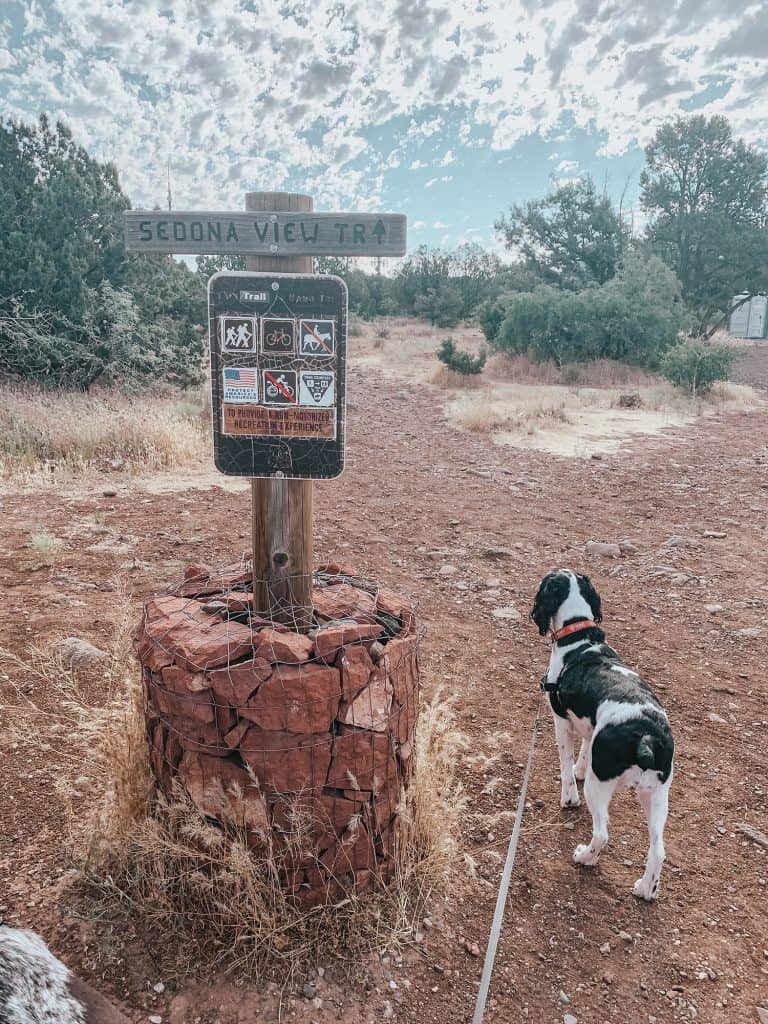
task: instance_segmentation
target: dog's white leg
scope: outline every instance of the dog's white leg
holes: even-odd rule
[[[644,875],[634,883],[633,890],[634,895],[647,901],[654,901],[657,896],[662,867],[665,859],[665,852],[663,836],[668,812],[668,797],[671,777],[666,782],[649,791],[638,788],[637,792],[638,800],[645,809],[648,821],[649,847]]]
[[[574,773],[574,742],[573,727],[569,721],[553,713],[557,746],[559,755],[561,783],[561,807],[575,807],[580,805],[580,799]]]
[[[579,753],[574,770],[575,779],[582,781],[584,780],[589,766],[590,744],[587,739],[582,739]]]
[[[595,865],[598,861],[601,852],[608,840],[608,810],[610,802],[617,785],[617,779],[605,781],[599,781],[590,767],[585,778],[584,790],[586,801],[592,816],[593,832],[589,845],[581,844],[575,848],[573,858],[576,863],[587,865]]]

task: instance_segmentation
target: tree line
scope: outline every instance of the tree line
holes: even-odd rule
[[[421,245],[388,274],[367,273],[341,258],[318,258],[317,271],[342,275],[348,285],[351,311],[363,318],[412,314],[445,328],[464,320],[478,320],[493,347],[562,363],[606,356],[654,366],[683,332],[705,338],[726,320],[734,293],[768,291],[768,165],[763,154],[734,137],[726,118],[695,116],[663,124],[645,150],[646,164],[640,183],[641,230],[588,176],[552,186],[544,198],[513,206],[494,225],[509,254],[505,260],[473,243],[448,251]],[[218,269],[243,269],[243,258],[200,256],[195,270],[169,256],[131,255],[124,253],[122,215],[130,206],[113,164],[96,161],[73,138],[69,129],[42,116],[36,124],[0,120],[0,373],[7,377],[86,389],[99,381],[129,386],[136,380],[187,385],[200,379],[204,363],[207,276]]]

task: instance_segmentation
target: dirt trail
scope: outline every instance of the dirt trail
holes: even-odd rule
[[[394,1007],[396,1020],[410,1024],[470,1020],[482,961],[465,951],[464,939],[484,950],[522,766],[540,696],[536,687],[548,654],[526,615],[538,580],[549,567],[567,564],[589,572],[603,597],[608,640],[649,680],[666,704],[678,742],[666,861],[660,903],[646,907],[630,897],[631,882],[641,873],[646,841],[640,815],[628,796],[616,798],[610,840],[598,871],[576,869],[570,862],[572,847],[589,833],[586,808],[561,813],[551,725],[544,716],[542,731],[486,1020],[495,1024],[561,1024],[566,1012],[581,1024],[650,1024],[695,1019],[714,1024],[757,1020],[755,1006],[768,1005],[768,854],[734,827],[742,821],[768,831],[768,713],[765,706],[766,524],[768,523],[768,422],[763,411],[712,418],[624,446],[622,452],[591,461],[502,448],[449,428],[438,392],[430,388],[377,381],[352,371],[348,465],[345,477],[316,487],[317,556],[342,556],[366,573],[416,594],[427,630],[422,673],[428,694],[439,685],[456,694],[462,726],[471,738],[466,763],[461,768],[471,800],[465,828],[466,847],[479,864],[475,881],[458,865],[452,889],[439,899],[423,943],[399,966],[386,966],[384,979],[351,1014],[357,1022],[380,1020],[385,999]],[[5,581],[0,643],[18,650],[65,631],[97,639],[105,632],[115,572],[124,575],[139,598],[170,583],[188,561],[224,562],[246,548],[249,527],[248,491],[187,489],[176,493],[121,492],[107,499],[95,483],[89,493],[51,491],[2,498],[2,574]],[[146,957],[125,964],[115,952],[100,953],[72,917],[62,922],[55,883],[66,865],[59,860],[59,815],[47,766],[1,743],[0,767],[5,791],[0,805],[0,910],[7,918],[41,930],[64,959],[80,968],[103,990],[122,1000],[137,1022],[159,1012],[166,1021],[170,997],[150,991],[155,978]],[[227,998],[194,1001],[196,1016],[187,1012],[191,979],[179,978],[171,1021],[207,1024],[274,1019],[254,993],[249,1012]],[[35,557],[23,547],[32,531],[45,530],[68,539],[54,569],[34,569]],[[620,560],[589,560],[583,555],[586,540],[632,540],[638,552]],[[350,1019],[333,1002],[342,997],[334,990],[320,1011],[298,999],[287,1019],[321,1022]],[[493,608],[515,606],[521,621],[494,619]],[[487,558],[488,548],[509,550],[502,558]],[[386,970],[398,987],[386,991]]]

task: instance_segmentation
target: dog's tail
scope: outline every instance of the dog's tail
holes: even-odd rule
[[[643,769],[653,769],[657,767],[656,762],[655,737],[650,734],[644,734],[638,741],[636,753],[636,763]]]

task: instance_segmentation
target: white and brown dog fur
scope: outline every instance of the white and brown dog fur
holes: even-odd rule
[[[95,990],[72,974],[67,967],[53,956],[41,938],[33,932],[9,927],[0,923],[0,1024],[129,1024],[128,1019]]]
[[[605,635],[598,625],[602,620],[600,597],[587,576],[561,569],[548,573],[541,582],[531,614],[542,635],[552,638],[551,656],[541,687],[548,692],[554,720],[560,764],[562,808],[580,805],[577,780],[584,780],[584,794],[593,822],[591,842],[577,846],[572,857],[577,864],[595,865],[608,840],[608,813],[610,801],[618,788],[632,788],[647,817],[649,834],[649,847],[644,875],[634,883],[633,894],[647,901],[656,899],[664,857],[664,834],[673,769],[674,744],[666,714],[656,697],[635,671],[627,667],[613,649],[605,643]],[[574,764],[574,740],[581,737],[580,753]]]

